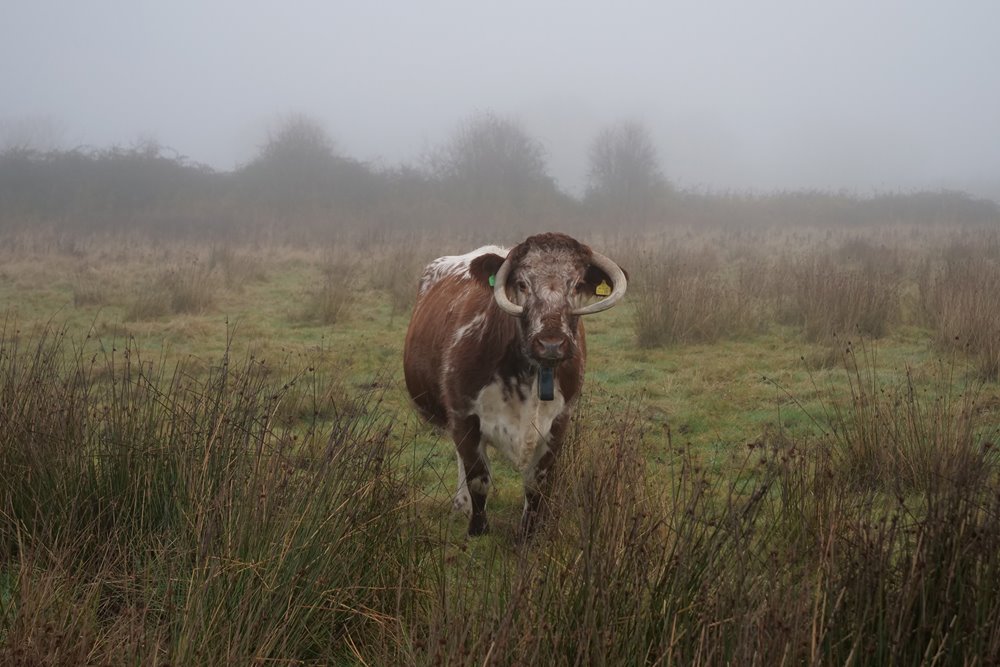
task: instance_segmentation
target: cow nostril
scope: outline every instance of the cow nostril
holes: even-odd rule
[[[540,338],[536,340],[536,350],[541,357],[552,359],[560,358],[565,354],[567,347],[567,341],[563,338]]]

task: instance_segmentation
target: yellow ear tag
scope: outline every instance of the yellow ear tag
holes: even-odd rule
[[[595,291],[595,295],[605,297],[611,295],[612,291],[611,287],[607,283],[606,281],[602,280],[600,284],[596,287]]]

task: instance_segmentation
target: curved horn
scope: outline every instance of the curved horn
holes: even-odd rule
[[[519,316],[523,313],[524,308],[510,301],[506,292],[506,286],[507,278],[512,268],[512,264],[508,254],[495,276],[494,293],[494,298],[498,306],[504,311],[512,315]]]
[[[625,295],[627,288],[627,280],[623,271],[616,263],[609,258],[595,251],[592,251],[592,263],[608,275],[612,283],[612,293],[604,299],[572,311],[573,316],[587,315],[603,311],[612,307]]]

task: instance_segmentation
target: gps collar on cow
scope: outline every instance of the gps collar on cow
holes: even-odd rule
[[[554,399],[554,368],[550,366],[540,366],[538,372],[538,387],[539,399],[543,401],[550,401]]]

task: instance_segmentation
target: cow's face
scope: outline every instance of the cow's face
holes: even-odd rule
[[[511,303],[524,309],[518,316],[523,353],[538,364],[552,366],[578,355],[578,311],[592,297],[602,283],[606,286],[611,284],[608,275],[592,263],[592,250],[570,237],[560,234],[544,234],[531,237],[512,249],[508,255],[511,265],[506,280],[506,294]],[[495,275],[505,259],[496,255],[486,255],[473,261],[470,267],[475,278],[480,281],[487,280]]]

